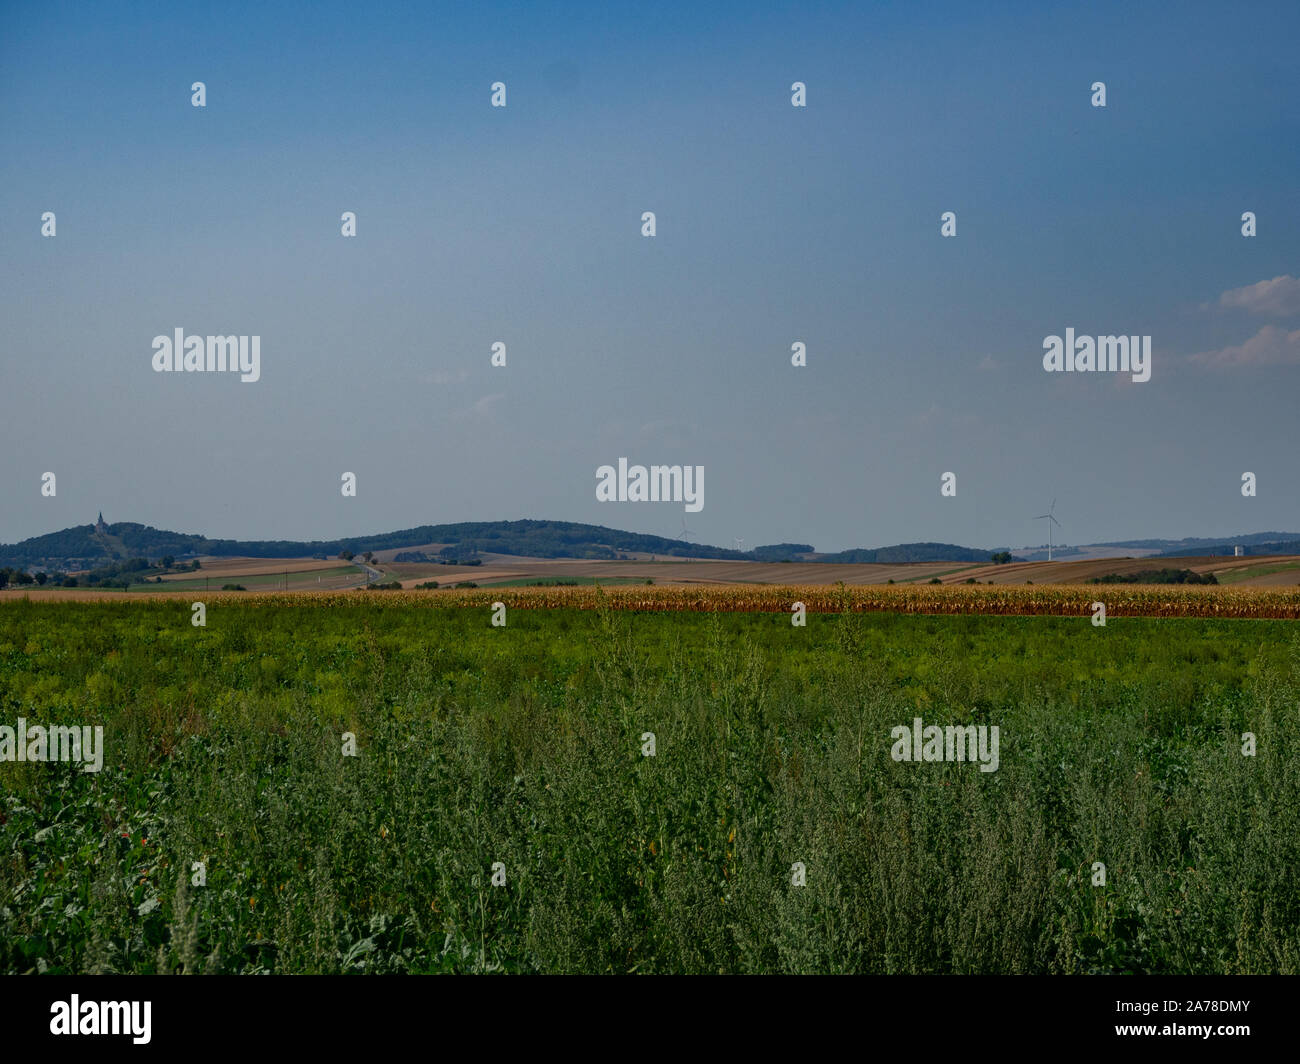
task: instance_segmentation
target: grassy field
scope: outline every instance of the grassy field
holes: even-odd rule
[[[1291,561],[1275,564],[1257,564],[1249,568],[1225,572],[1217,577],[1221,584],[1241,583],[1250,580],[1258,580],[1263,577],[1270,577],[1283,574],[1291,578],[1285,581],[1286,584],[1294,584],[1300,575],[1300,562]],[[1279,579],[1278,584],[1284,583]]]
[[[1088,972],[1300,972],[1300,641],[1288,620],[1125,618],[1096,629],[1084,617],[938,616],[886,612],[810,613],[803,628],[781,613],[612,611],[617,588],[587,609],[510,609],[504,629],[489,625],[489,595],[212,596],[202,629],[183,600],[0,603],[0,722],[103,724],[106,753],[99,774],[58,763],[0,762],[0,971],[25,971]],[[891,759],[892,729],[919,716],[927,723],[999,726],[1000,767]],[[342,756],[343,732],[356,734],[357,757]],[[1256,756],[1242,755],[1242,732],[1256,736]],[[205,886],[191,886],[195,861],[204,864]],[[806,868],[806,886],[791,883],[796,861]]]

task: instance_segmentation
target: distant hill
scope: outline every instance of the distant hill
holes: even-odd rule
[[[1133,556],[1128,553],[1152,557],[1233,556],[1235,546],[1241,546],[1245,556],[1300,553],[1300,533],[1262,532],[1215,538],[1188,537],[1180,539],[1137,539],[1075,545],[1056,545],[1053,551],[1055,560],[1082,560],[1093,558]],[[1024,560],[1041,561],[1047,559],[1047,546],[1023,547],[1015,553]]]
[[[1165,556],[1198,556],[1222,553],[1232,554],[1232,546],[1259,547],[1289,543],[1293,546],[1300,538],[1300,532],[1263,532],[1216,538],[1148,539],[1108,542],[1089,545],[1103,547],[1155,549]],[[1292,551],[1274,550],[1263,550],[1249,553],[1292,553]]]
[[[1300,537],[1288,540],[1249,541],[1246,536],[1228,543],[1220,542],[1207,546],[1199,545],[1192,549],[1183,547],[1161,551],[1156,557],[1192,556],[1232,556],[1235,552],[1235,547],[1241,545],[1243,556],[1274,555],[1289,555],[1300,554]]]
[[[814,550],[813,546],[808,544],[784,543],[757,547],[747,553],[747,557],[764,562],[775,562],[804,560],[805,556],[813,554]]]
[[[620,554],[647,553],[666,556],[740,560],[749,556],[738,551],[581,523],[535,520],[522,520],[428,525],[382,534],[329,541],[254,541],[208,540],[205,552],[220,556],[283,557],[324,554],[330,557],[345,549],[358,552],[408,548],[431,543],[447,544],[442,553],[459,556],[487,552],[534,557],[615,560]]]
[[[204,553],[205,537],[163,531],[135,523],[125,522],[107,526],[107,534],[97,533],[93,525],[76,526],[9,545],[0,545],[0,564],[15,566],[49,565],[63,569],[88,568],[98,564],[134,557],[161,557],[168,554],[178,557]]]
[[[834,553],[816,554],[804,560],[831,563],[861,563],[898,564],[939,561],[988,562],[993,551],[969,548],[951,544],[925,542],[902,544],[874,549],[852,549]]]
[[[741,551],[583,523],[537,520],[518,520],[427,525],[386,533],[321,541],[248,541],[208,538],[202,535],[171,532],[132,522],[114,523],[99,533],[93,525],[81,525],[0,547],[0,565],[26,569],[72,570],[92,568],[137,557],[187,559],[200,555],[270,558],[336,556],[341,552],[400,550],[441,543],[443,558],[466,558],[482,552],[528,557],[615,560],[624,555],[645,554],[666,558],[890,564],[988,561],[993,550],[926,542],[818,554],[810,544],[778,543]],[[1085,546],[1154,550],[1165,556],[1232,554],[1234,545],[1243,545],[1247,554],[1300,553],[1300,533],[1257,533],[1222,539],[1135,540]],[[1078,551],[1078,546],[1059,549],[1058,556]]]
[[[484,552],[528,557],[615,560],[624,555],[647,554],[660,557],[766,561],[871,562],[987,561],[991,552],[948,544],[919,543],[818,555],[811,543],[766,544],[742,551],[581,523],[531,520],[425,525],[388,533],[323,541],[248,541],[205,538],[201,535],[170,532],[131,522],[111,524],[103,534],[90,525],[77,526],[10,545],[0,545],[0,564],[25,568],[82,569],[135,557],[158,558],[170,554],[180,561],[199,555],[269,558],[318,556],[333,557],[345,550],[355,552],[411,549],[432,543],[443,544],[441,557],[468,557]]]
[[[430,543],[448,544],[443,555],[463,556],[486,552],[536,557],[613,560],[624,554],[643,553],[673,557],[741,560],[767,556],[768,552],[786,553],[786,547],[803,545],[778,545],[745,552],[581,523],[531,520],[426,525],[389,533],[324,541],[250,541],[209,539],[201,535],[176,533],[128,522],[107,525],[107,533],[97,533],[92,525],[78,526],[0,547],[0,564],[23,567],[82,568],[135,556],[155,558],[170,554],[179,559],[201,555],[271,558],[322,555],[330,558],[347,549],[355,553],[414,547]]]

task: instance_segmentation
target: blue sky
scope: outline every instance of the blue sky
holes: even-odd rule
[[[1299,7],[1088,3],[1072,5],[677,5],[214,5],[0,5],[0,443],[0,540],[11,541],[104,516],[228,538],[331,538],[446,521],[546,517],[676,535],[683,520],[706,543],[805,541],[827,550],[919,540],[1016,547],[1042,539],[1033,519],[1055,497],[1067,542],[1300,529],[1296,402],[1300,371]],[[152,338],[175,330],[261,336],[262,379],[152,372]],[[1043,338],[1065,332],[1152,335],[1152,380],[1043,372]],[[595,501],[596,468],[618,460],[705,466],[705,507]],[[940,237],[940,213],[957,212],[957,237]],[[507,83],[507,108],[489,106],[492,82]],[[342,211],[357,212],[358,236],[340,236]],[[793,81],[807,83],[808,107],[790,107]],[[1241,497],[1241,472],[1257,473],[1258,496]],[[957,473],[957,497],[940,497],[942,472]],[[57,213],[57,237],[41,237],[41,212]],[[357,497],[340,495],[341,472],[357,473]],[[790,366],[792,342],[807,343],[808,366]],[[1257,212],[1258,236],[1241,237],[1244,210]],[[40,496],[44,471],[57,472],[58,496]],[[507,367],[488,364],[496,340],[508,344]],[[192,82],[207,84],[207,107],[190,106]],[[639,235],[644,210],[656,212],[657,236]],[[1096,80],[1107,83],[1107,107],[1089,104]]]

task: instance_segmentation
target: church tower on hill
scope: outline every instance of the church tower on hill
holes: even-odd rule
[[[98,519],[94,527],[96,532],[102,534],[107,532],[107,526],[100,511],[98,517]]]

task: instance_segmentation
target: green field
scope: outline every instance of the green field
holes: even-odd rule
[[[1297,575],[1300,575],[1300,563],[1294,562],[1273,565],[1255,566],[1238,570],[1228,570],[1217,574],[1217,579],[1220,584],[1231,584],[1257,577],[1283,572],[1297,571]]]
[[[0,971],[99,972],[1299,972],[1300,961],[1300,646],[1294,621],[1123,620],[1095,629],[1087,619],[811,613],[802,629],[783,615],[511,610],[506,628],[491,628],[488,609],[386,603],[378,594],[350,604],[210,602],[206,628],[192,627],[188,602],[0,603],[0,723],[104,725],[106,754],[99,774],[58,763],[0,762]],[[893,761],[891,730],[919,715],[928,723],[998,725],[1001,737],[997,772],[962,763]],[[358,757],[341,756],[342,733],[356,733]],[[204,862],[206,885],[191,887],[192,862]],[[1256,735],[1256,756],[1242,756],[1242,732]],[[656,735],[656,756],[642,756],[644,732]],[[791,884],[796,861],[806,868],[806,886]]]

